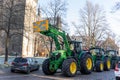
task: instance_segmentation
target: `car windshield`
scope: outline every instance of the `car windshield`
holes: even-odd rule
[[[14,62],[27,62],[27,59],[23,58],[15,58]]]

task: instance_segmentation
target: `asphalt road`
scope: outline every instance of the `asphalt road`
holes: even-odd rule
[[[48,76],[44,75],[42,71],[41,70],[37,71],[34,71],[29,74],[26,74],[21,72],[11,73],[9,68],[5,69],[0,69],[0,80],[115,80],[114,70],[113,72],[113,70],[101,72],[97,73],[99,72],[92,72],[92,74],[88,75],[83,75],[78,71],[76,76],[74,77],[66,77],[62,75],[60,71],[59,71],[55,74],[51,76]]]

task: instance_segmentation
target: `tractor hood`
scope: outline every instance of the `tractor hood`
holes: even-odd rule
[[[53,51],[51,55],[56,55],[61,54],[61,55],[65,53],[65,50],[55,50],[57,51]]]
[[[53,51],[50,56],[51,60],[57,60],[63,58],[61,59],[66,58],[66,51],[64,50],[55,50],[57,51]]]

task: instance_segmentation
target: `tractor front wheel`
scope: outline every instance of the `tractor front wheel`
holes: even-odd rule
[[[63,64],[62,65],[62,72],[64,76],[66,76],[71,77],[76,75],[77,69],[77,65],[76,60],[71,58],[72,59],[68,59],[64,60]]]
[[[115,69],[115,67],[117,63],[117,61],[116,60],[112,60],[111,64],[111,68],[114,69]]]
[[[93,64],[91,55],[87,54],[87,55],[84,56],[84,55],[81,57],[80,62],[80,68],[81,66],[80,72],[83,74],[90,74],[92,72],[93,68]]]
[[[104,70],[109,71],[111,67],[111,62],[109,58],[107,57],[105,57],[104,62]]]
[[[42,72],[43,70],[44,74],[48,75],[52,75],[57,71],[53,70],[50,70],[49,65],[50,65],[50,61],[51,60],[47,59],[43,62],[42,67]]]
[[[97,61],[96,64],[96,71],[98,72],[102,72],[104,68],[104,65],[102,61]]]

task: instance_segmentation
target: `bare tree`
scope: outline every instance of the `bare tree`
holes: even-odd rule
[[[47,5],[48,6],[41,6],[39,7],[41,11],[47,18],[51,18],[53,20],[51,20],[53,25],[56,26],[57,26],[57,22],[58,24],[57,19],[59,17],[62,19],[65,17],[67,9],[67,2],[64,0],[50,0]],[[61,21],[62,21],[62,20],[61,19]]]
[[[118,1],[118,3],[117,1],[113,7],[112,6],[112,11],[110,12],[117,12],[115,11],[120,10],[120,1]]]
[[[2,10],[1,17],[2,15],[2,20],[0,20],[0,23],[3,25],[0,26],[0,30],[1,30],[5,31],[6,35],[5,40],[5,62],[3,63],[7,63],[8,59],[9,48],[10,44],[10,40],[12,36],[17,35],[22,35],[23,26],[23,22],[24,18],[23,19],[24,14],[23,16],[24,12],[24,8],[25,4],[24,6],[23,1],[18,3],[16,3],[16,0],[4,0],[1,6],[2,6]]]
[[[67,6],[67,2],[64,0],[50,0],[47,5],[48,6],[40,6],[39,8],[43,14],[47,17],[52,25],[58,29],[61,29],[63,27],[61,26],[62,24],[67,25],[63,22],[66,22],[63,20],[66,14]],[[53,39],[49,38],[50,44],[51,45],[50,48],[50,52],[52,52],[52,49]]]
[[[106,41],[105,39],[101,45],[105,50],[111,50],[109,49],[119,50],[119,48],[115,41],[116,40],[111,37],[109,35],[106,39]]]
[[[97,41],[105,37],[107,29],[108,30],[109,30],[108,27],[107,22],[105,16],[105,11],[103,11],[98,4],[93,5],[92,3],[87,1],[85,7],[82,9],[80,9],[80,21],[79,23],[81,24],[77,25],[74,23],[73,22],[74,27],[75,25],[76,31],[85,42],[84,44],[89,48],[91,46],[96,46]]]

